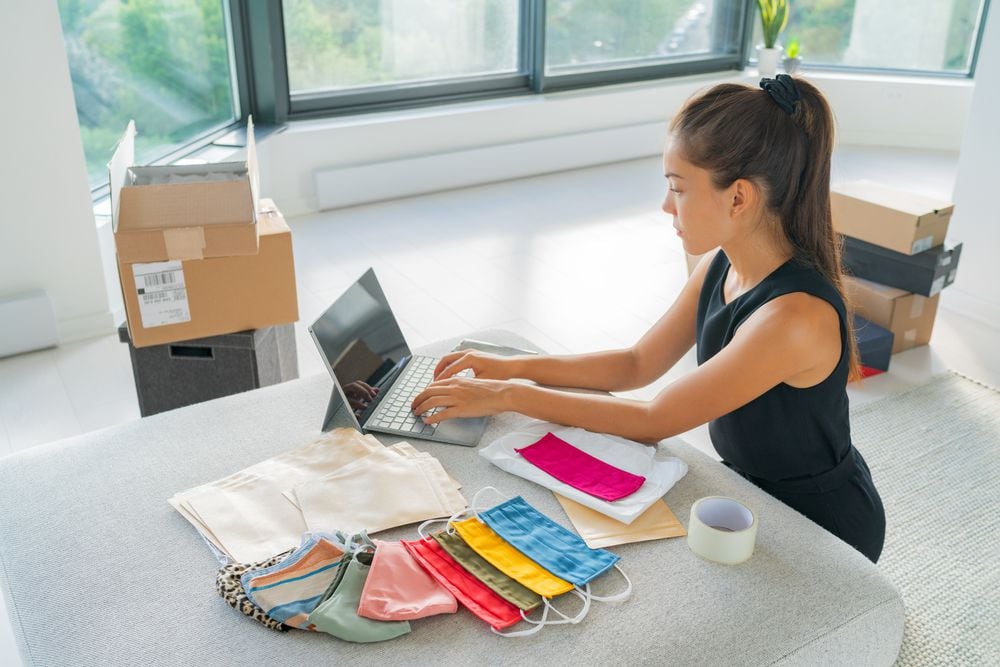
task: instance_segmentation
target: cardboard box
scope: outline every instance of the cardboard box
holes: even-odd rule
[[[832,217],[834,229],[842,234],[906,254],[913,254],[925,251],[944,242],[953,209],[953,204],[868,181],[856,181],[831,188]]]
[[[146,263],[130,263],[119,258],[118,264],[131,341],[138,348],[289,323],[298,320],[297,297],[291,231],[271,200],[262,199],[257,217],[259,229],[259,254]]]
[[[857,277],[929,297],[934,296],[954,282],[962,249],[962,243],[948,242],[920,253],[911,255],[896,252],[883,247],[845,236],[844,241],[843,263],[847,272]]]
[[[855,333],[861,365],[873,369],[884,371],[888,370],[891,358],[894,336],[892,332],[887,329],[873,323],[856,314],[853,318]]]
[[[247,161],[198,165],[134,166],[135,124],[130,122],[109,165],[113,226],[117,252],[121,261],[130,263],[196,259],[237,255],[253,255],[258,253],[258,229],[256,217],[259,180],[252,121],[247,126]]]
[[[855,277],[845,277],[844,285],[852,305],[858,314],[869,321],[891,331],[894,335],[893,354],[929,343],[932,334],[940,297],[940,294],[930,298]]]

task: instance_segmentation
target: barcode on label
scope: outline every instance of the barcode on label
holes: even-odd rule
[[[172,271],[157,273],[143,275],[144,283],[146,287],[151,287],[169,285],[175,284],[177,281],[175,273]]]
[[[180,261],[164,262],[132,265],[133,270],[140,314],[143,327],[148,328],[191,321],[183,266]]]

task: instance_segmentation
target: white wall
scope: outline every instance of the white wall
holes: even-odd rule
[[[459,158],[469,170],[469,150],[518,143],[517,151],[505,151],[510,163],[492,163],[494,152],[482,151],[483,161],[475,166],[476,176],[486,183],[493,176],[500,178],[534,175],[539,164],[552,162],[546,138],[580,136],[580,166],[599,163],[604,154],[611,161],[654,155],[661,150],[666,119],[695,91],[726,80],[756,83],[756,74],[732,72],[670,80],[452,105],[441,107],[293,123],[285,131],[267,139],[259,145],[263,192],[275,200],[287,216],[318,210],[315,176],[317,171],[362,167],[368,177],[373,164],[465,152]],[[969,80],[862,75],[806,73],[827,94],[836,116],[840,143],[959,150],[973,86]],[[650,137],[646,147],[603,146],[593,136],[595,132],[632,127]],[[387,198],[416,194],[404,183],[389,177],[395,170],[389,169],[384,183],[376,183],[367,194]],[[606,137],[613,142],[619,133],[609,132]]]
[[[52,298],[62,342],[111,331],[111,324],[86,169],[62,34],[55,1],[23,2],[0,0],[0,10],[6,28],[0,43],[0,198],[4,205],[0,221],[0,299],[33,288],[44,288]]]
[[[1000,132],[997,127],[1000,116],[1000,6],[992,6],[988,16],[976,73],[976,84],[960,155],[954,195],[955,209],[948,234],[964,243],[956,282],[942,293],[942,305],[958,310],[1000,328],[1000,276],[997,271],[996,257],[1000,250],[1000,206],[997,202],[996,193],[1000,176]]]

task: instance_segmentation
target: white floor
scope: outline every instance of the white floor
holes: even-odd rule
[[[578,352],[630,345],[663,313],[686,279],[684,255],[667,218],[659,209],[664,183],[658,159],[647,159],[292,218],[299,289],[300,321],[296,327],[301,376],[325,371],[304,327],[369,266],[374,266],[412,346],[489,327],[516,331],[552,352]],[[139,418],[127,347],[109,336],[0,360],[0,456],[38,444]],[[995,349],[996,330],[941,308],[931,345],[895,356],[890,371],[849,390],[853,401],[873,400],[901,390],[949,367],[994,386],[1000,386],[1000,353]],[[845,147],[835,155],[834,181],[870,178],[950,199],[957,162],[957,153]],[[9,626],[0,621],[0,665],[19,664]],[[631,394],[644,398],[695,365],[693,352],[659,382]],[[711,454],[705,427],[684,436]]]

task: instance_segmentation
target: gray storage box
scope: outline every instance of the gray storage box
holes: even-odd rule
[[[135,349],[131,343],[126,325],[122,324],[118,329],[120,341],[129,345],[140,411],[143,417],[173,409],[298,378],[298,372],[294,325],[290,324]]]

